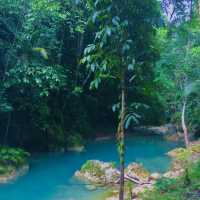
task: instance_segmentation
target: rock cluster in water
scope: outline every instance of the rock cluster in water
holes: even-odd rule
[[[89,160],[82,166],[80,170],[75,172],[75,177],[83,181],[88,182],[91,184],[111,185],[120,183],[119,182],[120,174],[119,170],[115,167],[113,163],[109,163],[97,160]],[[132,182],[136,184],[145,186],[153,184],[155,179],[156,179],[160,178],[160,174],[156,173],[150,174],[141,164],[135,163],[130,163],[125,170],[125,180],[127,180]]]
[[[96,160],[89,160],[82,166],[81,170],[76,172],[74,176],[84,181],[90,182],[90,183],[94,184],[98,184],[105,185],[114,183],[118,180],[119,176],[118,170],[115,168],[113,163],[108,163]]]
[[[109,163],[97,160],[91,160],[89,161],[88,161],[82,166],[80,170],[75,173],[75,177],[82,181],[90,183],[91,185],[95,185],[99,184],[105,186],[113,185],[117,186],[119,182],[120,174],[119,170],[117,169],[113,163]],[[140,193],[146,189],[151,189],[156,180],[160,178],[162,176],[158,173],[156,173],[150,174],[141,164],[135,163],[130,163],[125,170],[125,180],[133,182],[135,186],[132,190],[132,196],[136,196]],[[117,199],[117,195],[109,198],[107,199],[109,200],[113,199],[113,200]]]
[[[129,164],[125,171],[125,179],[134,182],[131,192],[132,200],[139,200],[139,194],[143,193],[146,189],[150,190],[154,188],[154,184],[155,184],[157,180],[163,177],[170,178],[176,178],[183,175],[185,166],[189,158],[189,162],[196,162],[200,157],[200,142],[192,143],[189,149],[179,148],[169,152],[168,155],[173,158],[171,169],[167,172],[163,174],[155,173],[150,174],[143,166],[137,163],[133,163]],[[87,161],[82,167],[81,170],[76,172],[75,176],[84,181],[87,181],[92,184],[101,184],[106,185],[119,183],[119,178],[120,172],[112,163],[108,163],[96,160]],[[107,198],[107,200],[118,200],[118,195],[116,194],[111,197]]]

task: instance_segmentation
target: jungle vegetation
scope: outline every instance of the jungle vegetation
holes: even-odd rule
[[[188,147],[191,132],[198,138],[200,129],[200,95],[199,91],[200,63],[200,2],[196,0],[162,0],[49,0],[0,0],[0,7],[0,139],[0,145],[5,146],[11,146],[23,148],[30,152],[59,151],[73,145],[80,145],[100,134],[116,133],[120,158],[121,180],[120,200],[123,200],[124,174],[124,154],[125,148],[124,139],[126,130],[138,125],[158,125],[173,123],[184,135],[186,148]]]

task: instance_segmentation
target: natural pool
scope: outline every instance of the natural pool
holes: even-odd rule
[[[113,161],[117,162],[118,158],[115,141],[111,139],[112,140],[92,142],[88,144],[85,151],[81,153],[72,153],[72,152],[60,154],[44,154],[37,156],[33,156],[30,162],[31,168],[28,174],[11,183],[4,185],[0,185],[0,200],[95,200],[98,196],[102,194],[102,190],[92,191],[88,191],[86,187],[72,178],[75,171],[79,169],[82,164],[87,160],[92,159],[97,159],[105,161]],[[134,162],[141,162],[148,169],[153,172],[156,171],[163,172],[169,167],[170,163],[169,157],[165,155],[166,152],[180,145],[180,144],[163,140],[160,136],[152,136],[136,135],[134,136],[129,136],[126,140],[127,149],[126,150],[126,163]]]

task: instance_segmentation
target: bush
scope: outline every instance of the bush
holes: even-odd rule
[[[17,148],[1,147],[0,148],[0,165],[3,166],[11,166],[18,167],[26,163],[27,161],[28,156],[29,158],[29,153],[28,153],[21,149]],[[3,171],[3,168],[2,169]]]
[[[89,172],[91,174],[98,175],[96,176],[101,176],[105,173],[104,172],[99,164],[94,162],[95,161],[88,160],[81,168],[81,172],[86,173],[84,172]]]
[[[67,142],[69,147],[79,147],[84,145],[84,142],[82,136],[79,134],[72,134],[74,135],[70,135],[68,138],[68,142]]]
[[[146,191],[143,195],[142,193],[141,198],[144,200],[157,200],[155,199],[164,200],[183,200],[185,199],[198,200],[200,199],[199,195],[200,185],[200,160],[197,164],[192,164],[190,168],[188,170],[188,177],[190,181],[186,186],[185,181],[185,175],[177,179],[171,179],[165,178],[161,179],[157,182],[153,191]]]

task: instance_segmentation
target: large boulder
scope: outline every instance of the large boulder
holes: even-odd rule
[[[109,163],[96,160],[89,160],[82,166],[80,170],[75,172],[75,177],[76,177],[84,181],[90,182],[90,183],[94,184],[98,184],[105,185],[115,183],[119,178],[119,174],[117,169],[115,168],[113,163]]]
[[[136,163],[132,163],[130,164],[129,164],[125,171],[128,176],[136,178],[142,182],[148,182],[150,178],[150,173],[145,169],[144,168],[141,164]]]

